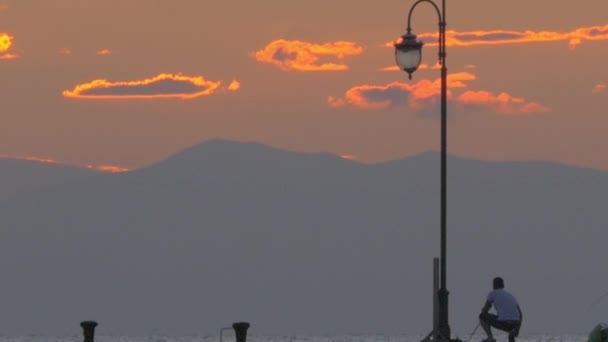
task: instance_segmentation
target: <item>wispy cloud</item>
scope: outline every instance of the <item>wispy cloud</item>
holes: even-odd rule
[[[130,169],[123,167],[119,166],[107,165],[102,165],[96,166],[90,165],[86,165],[87,168],[91,168],[96,169],[103,172],[114,173],[121,173],[130,171]]]
[[[112,51],[108,49],[102,49],[97,51],[97,55],[104,56],[111,55],[112,53]]]
[[[347,70],[349,66],[341,62],[322,62],[321,57],[327,56],[336,58],[340,60],[347,56],[352,56],[362,54],[365,49],[354,42],[346,41],[341,41],[319,44],[296,40],[288,40],[280,39],[272,42],[262,49],[253,53],[253,57],[259,62],[272,64],[286,71],[294,70],[299,71],[340,71]]]
[[[417,109],[425,106],[427,101],[435,99],[440,93],[440,79],[434,81],[426,80],[422,80],[412,84],[399,82],[393,82],[386,85],[361,85],[353,87],[347,90],[343,98],[339,98],[329,97],[328,101],[331,106],[336,107],[343,106],[348,104],[357,107],[367,109],[382,109],[395,106],[402,106],[406,105],[412,108]],[[452,89],[465,87],[464,82],[477,78],[472,74],[464,72],[462,73],[453,73],[448,76],[448,88]]]
[[[11,46],[13,37],[6,33],[0,33],[0,53],[3,53],[7,51]]]
[[[61,48],[63,49],[59,50],[59,54],[64,55],[70,55],[72,54],[72,50],[68,48]]]
[[[338,156],[341,158],[347,160],[355,161],[358,158],[354,155],[350,154],[342,154]]]
[[[37,157],[33,156],[22,157],[18,157],[0,156],[0,158],[5,159],[10,159],[25,160],[34,162],[51,164],[71,166],[82,168],[98,170],[98,171],[112,173],[118,173],[127,172],[131,169],[124,167],[120,166],[108,165],[95,165],[89,164],[81,165],[69,164],[60,162],[53,159]]]
[[[482,108],[491,108],[494,112],[502,114],[510,114],[541,113],[550,112],[549,108],[534,102],[526,102],[522,97],[516,97],[504,92],[497,94],[487,91],[466,91],[455,99],[457,103],[465,105],[469,107],[474,106]]]
[[[198,97],[211,95],[220,89],[221,81],[210,81],[201,76],[188,76],[180,74],[162,73],[149,79],[130,81],[110,81],[103,79],[98,79],[90,82],[77,85],[71,90],[66,90],[62,93],[64,97],[69,98],[94,99],[155,99],[164,98],[193,99]],[[234,91],[239,89],[238,81],[233,81],[227,88]]]
[[[4,60],[15,59],[19,57],[19,55],[15,53],[10,51],[12,47],[14,37],[7,33],[1,32],[0,33],[0,60]]]
[[[1,55],[0,56],[0,60],[10,60],[19,58],[19,55],[11,53],[6,53]]]
[[[493,45],[516,44],[548,42],[568,42],[570,48],[574,48],[586,41],[601,41],[608,40],[608,24],[601,26],[591,26],[578,28],[571,31],[536,31],[528,30],[524,31],[502,30],[490,30],[468,31],[461,32],[453,30],[446,31],[446,45],[454,47],[465,47],[485,45]],[[418,35],[418,38],[430,41],[426,44],[433,47],[436,43],[438,33],[423,33]],[[390,42],[386,46],[392,47],[394,43]]]
[[[401,70],[398,66],[394,65],[395,66],[391,66],[385,67],[380,69],[380,71],[387,71],[385,72],[392,71],[399,71]]]
[[[227,89],[230,91],[236,91],[240,89],[241,85],[239,81],[235,80],[234,80],[228,85]]]
[[[441,85],[440,79],[434,80],[422,80],[412,84],[399,82],[393,82],[386,85],[361,85],[350,88],[343,97],[328,97],[328,104],[333,107],[351,106],[359,108],[377,110],[400,106],[408,107],[415,111],[420,111],[430,108],[435,108],[440,99]],[[453,93],[465,88],[468,82],[475,80],[476,76],[468,72],[461,72],[448,75],[448,98],[461,109],[488,109],[496,113],[506,114],[527,113],[541,113],[549,111],[549,108],[533,102],[527,102],[522,98],[513,96],[504,92],[497,94],[487,91],[465,91],[458,95]]]
[[[593,95],[594,94],[598,94],[603,92],[606,91],[607,87],[608,86],[604,83],[597,83],[592,90]]]

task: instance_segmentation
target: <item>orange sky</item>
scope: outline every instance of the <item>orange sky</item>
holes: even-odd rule
[[[394,71],[394,51],[385,45],[403,34],[411,1],[384,0],[381,5],[361,0],[291,2],[272,0],[245,2],[237,7],[226,2],[142,0],[85,2],[78,0],[31,1],[0,0],[0,155],[23,158],[41,156],[71,165],[115,165],[129,170],[152,164],[179,150],[211,138],[261,142],[283,149],[309,152],[326,151],[364,162],[386,161],[438,148],[439,133],[438,116],[439,72],[434,66],[437,60],[436,15],[430,6],[419,5],[413,17],[413,31],[425,41],[422,66],[410,82],[402,71]],[[550,0],[494,2],[478,0],[447,0],[449,92],[449,153],[486,160],[517,160],[540,159],[608,170],[608,158],[602,152],[608,148],[604,127],[608,127],[608,73],[604,60],[608,52],[608,2],[586,0],[558,3]]]

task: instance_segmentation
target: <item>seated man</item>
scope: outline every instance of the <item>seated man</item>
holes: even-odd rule
[[[502,278],[498,277],[493,279],[493,291],[490,292],[479,316],[480,324],[488,336],[483,342],[495,342],[491,329],[491,327],[507,332],[509,335],[509,342],[514,342],[519,333],[523,317],[520,307],[515,297],[504,289],[504,282]],[[488,312],[493,305],[498,315],[491,314]]]

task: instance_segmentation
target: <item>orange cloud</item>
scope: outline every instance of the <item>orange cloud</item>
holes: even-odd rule
[[[446,45],[454,47],[466,47],[484,45],[497,45],[548,42],[555,42],[564,41],[568,42],[570,48],[575,48],[584,41],[599,41],[608,40],[608,25],[602,26],[591,26],[578,28],[568,32],[552,31],[533,31],[529,30],[523,31],[499,30],[479,31],[471,31],[461,32],[450,30],[446,32]],[[427,45],[435,47],[438,33],[424,33],[417,36],[423,40],[427,39],[434,40]],[[393,48],[393,41],[385,45]]]
[[[118,166],[106,165],[101,165],[97,166],[91,165],[86,165],[85,168],[95,169],[99,171],[110,173],[121,173],[130,171],[130,169]]]
[[[526,104],[524,99],[519,97],[514,97],[507,93],[503,92],[497,95],[487,91],[467,91],[457,97],[456,102],[460,104],[489,107],[495,112],[503,114],[530,113],[542,113],[550,111],[549,108],[533,102]]]
[[[82,168],[98,170],[98,171],[110,173],[116,173],[127,172],[131,170],[124,167],[119,166],[105,165],[97,165],[99,166],[89,164],[85,165],[73,165],[69,164],[61,163],[55,160],[47,158],[42,158],[33,156],[23,157],[14,157],[0,156],[0,158],[14,159],[21,160],[25,160],[34,162],[43,163],[62,165],[69,165]]]
[[[339,107],[349,104],[359,108],[376,109],[382,109],[398,105],[407,105],[413,108],[419,108],[423,106],[422,101],[432,99],[436,97],[440,94],[441,87],[440,78],[434,81],[422,80],[414,84],[395,82],[385,85],[366,85],[356,86],[348,90],[343,98],[328,97],[328,101],[331,107]],[[466,87],[465,82],[473,80],[476,78],[473,74],[463,72],[448,75],[448,88],[452,89]]]
[[[220,81],[210,81],[201,76],[187,76],[179,74],[162,73],[151,78],[135,81],[125,81],[113,82],[103,79],[99,79],[86,83],[77,85],[71,90],[66,90],[61,94],[67,98],[96,99],[149,99],[168,98],[193,99],[198,97],[210,95],[217,91],[222,82]],[[237,80],[233,81],[231,90],[235,90]]]
[[[72,54],[72,50],[68,48],[62,48],[59,52],[59,54],[66,55],[70,55]]]
[[[97,55],[103,55],[101,56],[110,55],[112,54],[112,51],[108,49],[104,49],[97,51]]]
[[[347,101],[346,100],[342,98],[338,98],[331,96],[329,96],[327,100],[328,100],[328,104],[332,107],[336,108],[345,106],[347,103]]]
[[[412,84],[399,82],[393,82],[386,85],[361,85],[350,88],[342,98],[328,96],[328,104],[332,107],[342,107],[348,105],[359,108],[379,110],[397,106],[406,106],[416,111],[422,111],[431,107],[435,108],[440,101],[441,85],[441,79],[433,80],[422,80]],[[448,89],[447,98],[460,109],[486,108],[498,113],[506,114],[525,113],[541,113],[549,111],[549,108],[533,102],[527,102],[522,98],[512,96],[506,93],[501,93],[497,95],[487,91],[466,91],[459,95],[454,95],[453,92],[467,87],[467,83],[476,79],[476,75],[467,72],[449,74],[447,82]]]
[[[380,71],[400,71],[401,69],[396,65],[392,66],[386,67],[380,69]]]
[[[227,89],[230,91],[235,91],[239,90],[241,86],[240,82],[233,80],[229,85]]]
[[[598,94],[604,91],[607,87],[607,85],[603,83],[596,84],[592,91],[593,94]]]
[[[4,53],[5,52],[11,47],[12,43],[12,41],[14,37],[6,33],[0,33],[0,53]]]
[[[0,4],[0,13],[8,10],[8,8],[9,8],[7,4]]]
[[[342,154],[341,153],[340,158],[347,160],[349,160],[353,161],[357,159],[355,155],[347,154]]]
[[[0,60],[10,60],[19,58],[19,55],[14,54],[10,53],[8,53],[0,55]]]
[[[12,48],[13,42],[14,37],[10,35],[7,33],[0,32],[0,60],[8,60],[15,59],[19,57],[19,55],[10,51],[8,51]]]
[[[32,156],[28,157],[21,157],[13,158],[11,159],[15,159],[31,161],[42,163],[58,164],[60,163],[56,161],[51,159],[45,158],[35,157]],[[8,157],[2,157],[5,158],[10,158]]]
[[[349,69],[348,64],[329,62],[323,63],[319,61],[322,56],[331,56],[341,60],[346,56],[358,55],[363,53],[364,48],[353,42],[345,41],[339,41],[331,43],[319,44],[296,40],[291,41],[280,39],[272,42],[262,49],[253,53],[253,57],[259,62],[273,64],[285,71],[295,70],[298,71],[341,71]]]
[[[535,102],[531,102],[523,105],[519,107],[519,111],[514,113],[546,113],[551,111],[552,110],[548,107]],[[506,112],[509,113],[513,113],[512,111],[510,112]]]

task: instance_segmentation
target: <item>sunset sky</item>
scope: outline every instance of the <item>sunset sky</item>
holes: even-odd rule
[[[408,11],[414,1],[311,0],[307,1],[115,0],[0,0],[0,156],[43,160],[113,170],[133,169],[153,164],[182,149],[212,138],[259,142],[283,149],[305,152],[330,152],[367,163],[396,159],[439,148],[439,77],[436,41],[437,17],[431,6],[421,4],[413,15],[413,31],[427,43],[423,50],[423,65],[410,82],[405,73],[395,69],[392,41],[404,33]],[[483,160],[545,160],[608,170],[608,66],[608,2],[604,0],[555,1],[544,0],[530,1],[447,0],[449,97],[448,153]]]

